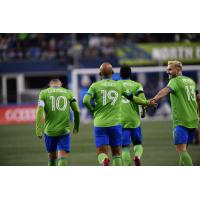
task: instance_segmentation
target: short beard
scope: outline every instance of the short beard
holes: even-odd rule
[[[175,75],[169,75],[169,80],[178,76],[179,75],[173,74]]]

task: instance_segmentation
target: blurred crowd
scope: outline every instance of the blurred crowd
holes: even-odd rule
[[[0,34],[0,62],[14,61],[27,60],[54,60],[67,61],[72,64],[76,60],[83,58],[90,59],[102,57],[106,58],[115,57],[116,55],[116,49],[121,45],[139,43],[162,42],[167,42],[196,41],[200,42],[200,34],[181,34],[169,33],[153,34],[149,33],[141,34],[127,34],[123,33],[97,34],[87,33],[79,34],[71,33],[73,34],[39,33],[31,33],[7,34],[3,33],[5,34]]]

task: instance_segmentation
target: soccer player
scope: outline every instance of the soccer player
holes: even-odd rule
[[[100,67],[100,76],[102,80],[96,82],[91,85],[88,91],[83,100],[84,104],[92,114],[94,118],[94,132],[95,138],[96,148],[99,164],[104,166],[108,166],[110,161],[108,155],[108,149],[110,144],[112,153],[113,165],[118,166],[122,166],[121,153],[122,138],[121,115],[121,99],[122,93],[131,100],[144,105],[149,105],[151,101],[144,100],[134,96],[132,93],[125,93],[126,89],[120,84],[116,81],[112,80],[112,76],[113,72],[112,65],[109,63],[103,63]],[[92,106],[91,102],[92,98],[94,101],[95,107]],[[152,105],[156,104],[153,101]]]
[[[130,147],[131,141],[132,141],[134,153],[134,157],[133,159],[136,166],[140,166],[141,165],[141,161],[140,160],[143,153],[142,139],[142,135],[140,123],[140,114],[139,105],[134,102],[131,101],[124,97],[122,97],[121,105],[122,119],[121,121],[122,125],[122,157],[123,165],[128,166],[132,165],[132,161],[130,151]],[[146,100],[143,89],[142,85],[140,83],[130,80],[131,74],[131,67],[121,67],[120,70],[120,74],[121,80],[118,81],[125,86],[129,91],[133,91],[134,95]],[[146,108],[142,107],[142,112],[144,116],[145,113],[145,109]]]
[[[79,108],[73,95],[71,90],[66,89],[62,87],[62,82],[58,79],[52,79],[49,84],[49,88],[45,89],[40,92],[37,110],[36,115],[36,135],[41,139],[43,134],[42,133],[42,121],[43,111],[45,114],[45,123],[44,136],[46,147],[48,154],[48,165],[53,166],[57,165],[59,166],[63,166],[67,165],[67,156],[70,151],[70,107],[74,114],[74,123],[73,134],[77,134],[79,130],[80,117],[80,113]]]
[[[200,108],[200,95],[197,89],[195,82],[190,78],[182,75],[182,63],[178,61],[168,61],[167,72],[169,76],[169,82],[167,86],[158,92],[158,94],[151,100],[156,102],[163,97],[170,94],[170,98],[173,118],[173,132],[174,144],[176,145],[176,149],[179,154],[179,165],[186,165],[190,166],[193,165],[192,159],[190,155],[187,150],[187,145],[192,142],[195,130],[198,126],[198,119],[200,115],[198,117],[198,111]]]

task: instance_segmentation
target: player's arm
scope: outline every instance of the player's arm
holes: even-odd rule
[[[200,94],[197,90],[196,93],[196,95],[198,107],[198,111],[199,119],[199,124],[200,122]]]
[[[134,96],[133,96],[132,100],[137,104],[144,106],[148,106],[151,105],[150,101],[147,100],[140,97]]]
[[[142,107],[141,116],[143,119],[145,117],[146,113],[146,106],[140,106]],[[146,99],[145,95],[143,91],[141,91],[140,93],[139,91],[138,97],[142,98],[142,99],[146,100]]]
[[[88,90],[87,94],[84,96],[83,101],[84,106],[89,110],[92,116],[93,116],[94,110],[95,108],[92,106],[91,101],[94,97],[95,91],[95,87],[93,83]]]
[[[121,95],[125,97],[129,100],[134,102],[139,105],[148,106],[156,106],[157,104],[155,102],[144,99],[141,98],[134,95],[133,94],[133,93],[128,90],[126,90],[125,86],[123,86],[119,81],[119,86],[121,87],[121,91],[122,91]]]
[[[91,103],[92,97],[91,95],[87,93],[84,97],[83,99],[83,103],[85,107],[89,110],[92,115],[93,115],[94,109],[94,108]]]
[[[157,104],[153,101],[148,100],[144,99],[141,98],[133,95],[133,93],[126,94],[128,93],[124,92],[123,95],[124,96],[131,101],[132,101],[139,105],[146,106],[156,106]]]
[[[79,132],[80,120],[80,110],[78,105],[75,99],[70,103],[70,105],[72,110],[74,114],[74,124],[73,133],[75,134]]]
[[[157,102],[159,100],[164,97],[168,95],[172,90],[172,89],[168,86],[164,88],[159,91],[152,99],[153,100]]]
[[[36,111],[36,136],[40,138],[42,138],[42,125],[43,127],[42,123],[42,119],[44,110],[44,103],[41,99],[40,101],[39,99],[38,104]]]

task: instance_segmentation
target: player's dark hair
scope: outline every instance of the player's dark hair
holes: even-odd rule
[[[131,77],[131,67],[127,66],[122,66],[120,69],[120,77],[124,79],[126,79]]]
[[[49,81],[51,82],[63,82],[58,78],[54,78]]]

